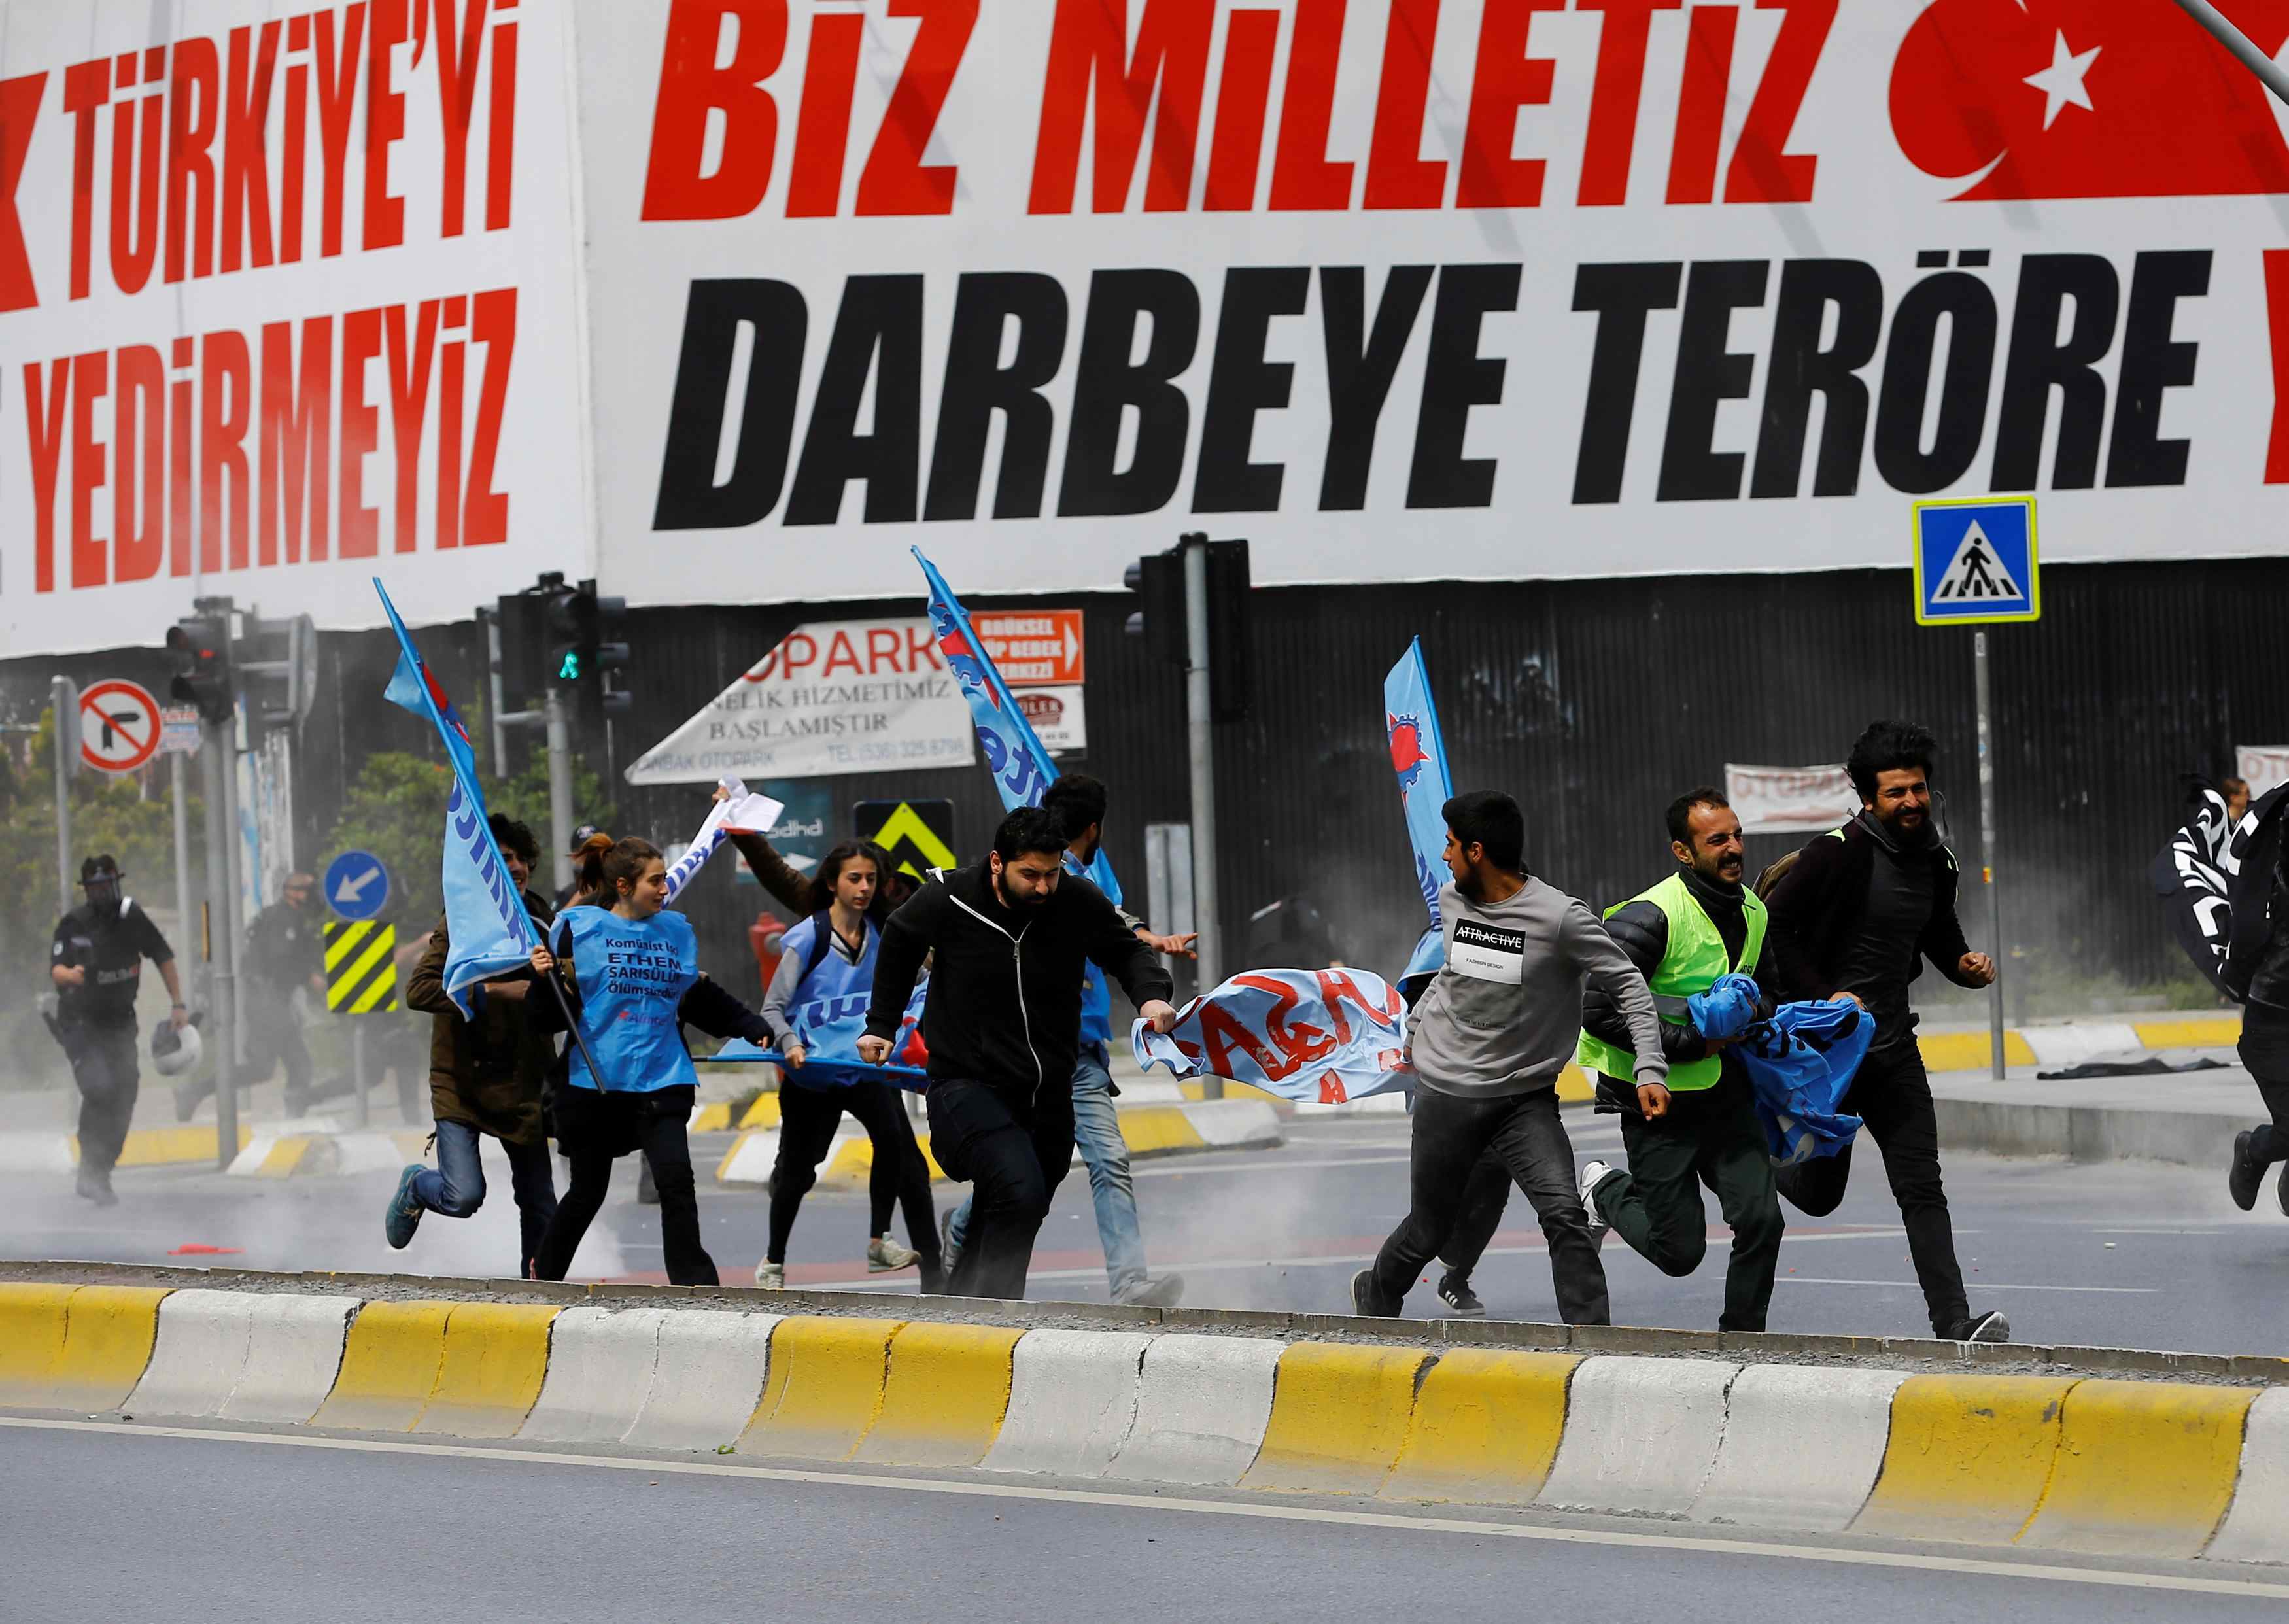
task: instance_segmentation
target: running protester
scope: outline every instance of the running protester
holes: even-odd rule
[[[873,1065],[886,1060],[926,955],[935,954],[921,1028],[929,1052],[928,1106],[933,1150],[941,1167],[976,1186],[969,1231],[947,1286],[957,1296],[1023,1298],[1035,1236],[1072,1159],[1074,1134],[1072,1077],[1080,1055],[1082,976],[1091,963],[1116,980],[1143,1017],[1164,1032],[1175,1024],[1171,980],[1152,953],[1095,886],[1064,872],[1068,837],[1060,816],[1041,807],[1019,807],[1005,815],[984,862],[937,874],[892,916],[883,931],[860,1058]]]
[[[761,1013],[780,1052],[785,1079],[779,1091],[780,1139],[771,1183],[768,1252],[755,1271],[755,1284],[770,1290],[784,1287],[786,1245],[802,1202],[811,1188],[845,1111],[865,1128],[872,1144],[871,1221],[866,1254],[869,1273],[891,1272],[920,1263],[921,1290],[935,1292],[944,1286],[928,1164],[915,1139],[900,1092],[878,1078],[809,1085],[802,1076],[818,1028],[864,1011],[872,988],[882,932],[867,914],[888,860],[872,842],[851,841],[836,845],[820,863],[819,874],[831,891],[831,903],[788,930]],[[888,1234],[893,1204],[902,1200],[912,1248],[898,1245]]]
[[[1496,791],[1455,796],[1443,804],[1449,883],[1441,887],[1439,909],[1447,948],[1445,964],[1411,1012],[1410,1050],[1417,1083],[1410,1148],[1410,1211],[1352,1286],[1353,1306],[1361,1315],[1395,1316],[1426,1262],[1455,1230],[1472,1171],[1491,1151],[1533,1203],[1548,1244],[1557,1302],[1567,1324],[1610,1324],[1607,1285],[1591,1228],[1576,1188],[1573,1149],[1560,1117],[1553,1086],[1579,1036],[1585,983],[1622,1009],[1643,1053],[1636,1075],[1656,1087],[1666,1071],[1653,1003],[1643,980],[1583,904],[1526,872],[1523,860],[1524,819],[1517,802]]]
[[[1936,1337],[1956,1341],[2007,1341],[2011,1329],[2004,1314],[1969,1309],[1943,1188],[1934,1100],[1916,1038],[1908,988],[1927,957],[1953,984],[1975,989],[1993,984],[1997,972],[1991,957],[1968,949],[1957,914],[1958,865],[1933,824],[1929,780],[1935,744],[1931,733],[1913,724],[1881,720],[1870,725],[1854,743],[1846,765],[1864,808],[1852,821],[1804,846],[1768,890],[1775,993],[1785,1002],[1850,996],[1875,1017],[1876,1036],[1839,1108],[1858,1116],[1881,1152]],[[1779,1192],[1808,1215],[1826,1216],[1841,1203],[1851,1170],[1852,1147],[1779,1171]]]
[[[1720,791],[1703,786],[1677,797],[1666,812],[1671,854],[1681,867],[1659,884],[1607,911],[1606,930],[1648,983],[1660,1017],[1656,1040],[1668,1076],[1647,1083],[1641,1058],[1650,1051],[1636,1023],[1593,991],[1585,1001],[1578,1063],[1597,1080],[1596,1111],[1620,1114],[1629,1168],[1619,1172],[1595,1159],[1583,1169],[1580,1188],[1592,1215],[1669,1276],[1690,1275],[1706,1256],[1706,1217],[1699,1186],[1711,1187],[1733,1237],[1719,1330],[1765,1330],[1784,1227],[1764,1131],[1748,1075],[1724,1039],[1703,1039],[1691,1024],[1686,1001],[1728,973],[1757,974],[1767,930],[1765,904],[1745,884],[1741,822]]]
[[[562,1281],[609,1188],[612,1161],[640,1150],[650,1161],[658,1191],[665,1268],[671,1284],[718,1284],[721,1277],[701,1239],[687,1129],[698,1081],[681,1029],[687,1022],[713,1036],[770,1044],[770,1030],[758,1015],[697,970],[693,927],[682,914],[664,911],[667,887],[662,854],[647,841],[631,837],[614,842],[608,855],[591,858],[582,884],[610,906],[578,905],[558,917],[548,947],[535,946],[530,961],[539,974],[558,976],[582,1042],[568,1046],[566,1076],[554,1105],[557,1132],[570,1161],[570,1184],[541,1241],[533,1272],[538,1278]],[[543,1033],[563,1029],[562,1013],[554,996],[528,997],[527,1018]],[[604,1076],[590,1072],[590,1053]]]
[[[1113,1301],[1129,1306],[1174,1307],[1182,1298],[1184,1280],[1176,1273],[1153,1278],[1148,1273],[1133,1186],[1130,1158],[1113,1101],[1118,1091],[1111,1074],[1111,1002],[1103,974],[1090,970],[1084,978],[1080,1053],[1071,1078],[1076,1142],[1090,1180],[1095,1213]],[[1101,845],[1109,796],[1103,782],[1086,774],[1060,775],[1043,793],[1039,805],[1058,815],[1068,836],[1065,865],[1069,876],[1085,876]],[[1138,940],[1160,954],[1192,956],[1195,935],[1161,936],[1115,905]],[[945,1257],[957,1261],[967,1236],[971,1204],[968,1200],[947,1214],[945,1230]]]
[[[60,918],[52,935],[50,980],[58,998],[52,1029],[67,1054],[81,1097],[76,1194],[103,1207],[117,1204],[110,1175],[124,1146],[140,1089],[136,1003],[142,962],[147,958],[157,967],[171,1000],[170,1022],[178,1032],[189,1023],[172,950],[144,910],[122,891],[123,875],[113,854],[105,853],[84,859],[80,880],[86,900]]]
[[[508,1161],[521,1229],[520,1275],[531,1278],[536,1256],[557,1205],[542,1108],[543,1092],[555,1059],[552,1044],[526,1018],[527,999],[548,996],[532,971],[524,968],[468,988],[471,1015],[466,1020],[445,990],[444,973],[451,946],[445,917],[441,915],[407,982],[407,1005],[431,1015],[429,1082],[438,1165],[434,1171],[419,1163],[406,1166],[385,1214],[385,1236],[393,1249],[409,1245],[425,1211],[459,1220],[478,1212],[487,1193],[479,1140],[485,1134],[498,1140]],[[538,937],[546,939],[554,916],[547,902],[528,888],[538,853],[533,832],[522,822],[495,812],[487,820]]]

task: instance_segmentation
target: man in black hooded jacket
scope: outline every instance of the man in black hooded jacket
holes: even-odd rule
[[[1074,1134],[1071,1080],[1080,1051],[1083,964],[1092,962],[1120,984],[1140,1014],[1165,1031],[1175,1023],[1171,980],[1153,951],[1095,886],[1064,871],[1067,838],[1062,819],[1046,809],[1027,806],[1005,816],[985,861],[939,874],[893,914],[884,927],[860,1057],[875,1065],[885,1060],[926,955],[935,953],[921,1028],[929,1053],[928,1108],[934,1156],[949,1174],[975,1183],[970,1227],[947,1288],[958,1296],[1023,1298],[1035,1236],[1072,1159]]]

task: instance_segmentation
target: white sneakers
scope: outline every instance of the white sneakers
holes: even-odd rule
[[[785,1290],[785,1265],[764,1260],[758,1263],[754,1272],[754,1284],[759,1288],[768,1290]]]
[[[866,1255],[869,1274],[898,1271],[917,1264],[920,1253],[885,1237],[876,1237],[870,1240]]]
[[[1593,1195],[1595,1187],[1615,1170],[1601,1160],[1591,1159],[1583,1169],[1578,1186],[1580,1196],[1592,1236],[1601,1235],[1607,1228],[1607,1221],[1599,1212]]]

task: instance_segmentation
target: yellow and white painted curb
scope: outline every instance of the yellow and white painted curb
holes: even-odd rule
[[[276,1179],[306,1176],[391,1172],[424,1158],[428,1132],[419,1130],[303,1131],[291,1128],[257,1130],[246,1139],[243,1148],[225,1172],[233,1176]]]
[[[213,1163],[218,1156],[218,1130],[211,1124],[131,1130],[117,1165],[126,1168]],[[65,1132],[0,1132],[0,1172],[71,1172],[78,1164],[77,1136]],[[249,1142],[252,1132],[243,1125],[237,1133],[242,1148]]]
[[[1692,1523],[2156,1558],[2289,1563],[2289,1389],[2048,1375],[1939,1374],[1692,1358],[1394,1346],[1171,1332],[1099,1331],[737,1310],[380,1300],[258,1291],[0,1284],[0,1406],[258,1420],[346,1429],[647,1447],[1315,1495],[1655,1516]]]
[[[1124,1105],[1117,1113],[1121,1132],[1133,1156],[1144,1157],[1229,1149],[1269,1148],[1283,1142],[1278,1116],[1266,1099]],[[716,1180],[723,1185],[759,1187],[769,1183],[778,1148],[781,1129],[775,1126],[744,1130],[717,1167]],[[818,1170],[818,1183],[833,1188],[865,1188],[872,1169],[872,1141],[847,1121],[833,1139]],[[931,1156],[929,1133],[916,1134],[935,1181],[950,1178]],[[1122,1099],[1131,1098],[1131,1087],[1123,1085]]]
[[[2118,1020],[2094,1020],[2006,1028],[2005,1057],[2007,1065],[2062,1068],[2126,1051],[2232,1047],[2239,1042],[2242,1022],[2238,1010],[2213,1012],[2160,1014],[2150,1019]],[[1991,1064],[1991,1036],[1984,1027],[1973,1030],[1918,1032],[1918,1043],[1927,1070],[1934,1072],[1984,1069]]]

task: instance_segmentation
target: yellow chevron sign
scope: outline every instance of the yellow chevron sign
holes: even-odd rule
[[[937,816],[943,832],[912,802],[866,801],[858,803],[854,811],[854,830],[860,839],[870,839],[884,848],[895,867],[919,880],[926,879],[929,868],[954,866],[959,860],[948,839],[953,828],[953,804],[944,799],[921,803]]]
[[[336,1012],[358,1013],[396,1011],[400,1007],[395,977],[395,929],[394,924],[369,921],[347,922],[328,921],[323,926],[327,1009]]]

